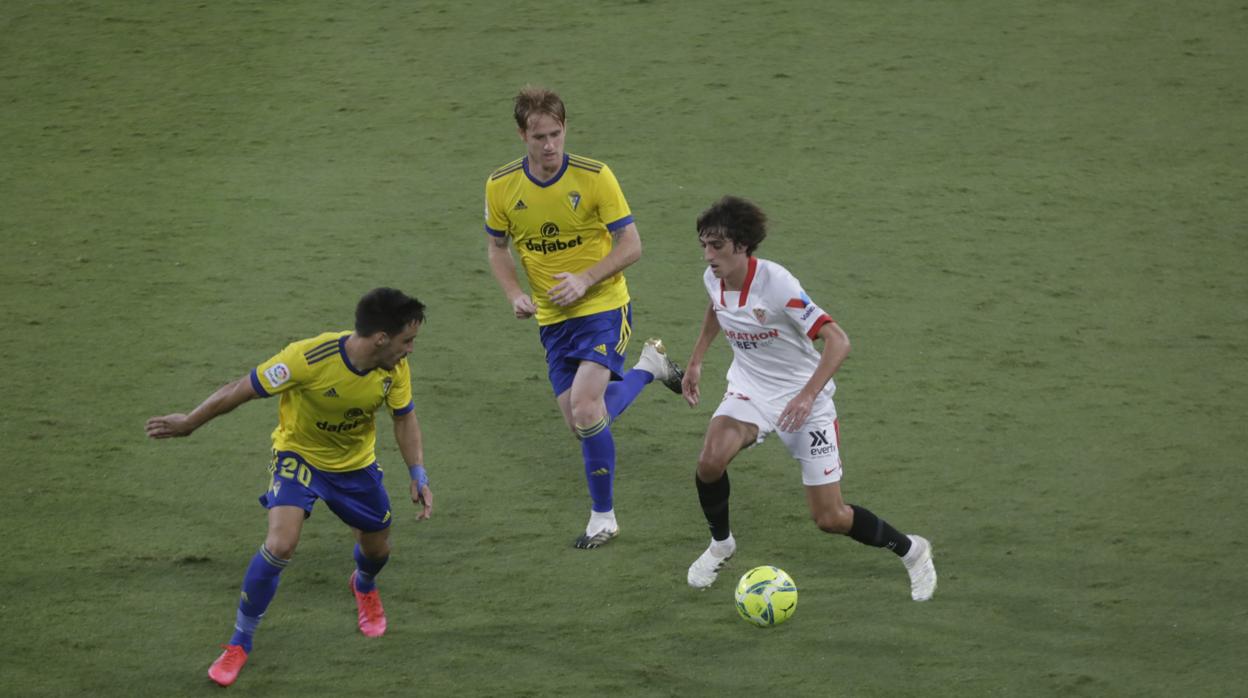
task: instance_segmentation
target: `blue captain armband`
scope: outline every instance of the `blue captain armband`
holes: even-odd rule
[[[429,484],[429,479],[425,469],[422,464],[408,465],[409,473],[411,480],[417,483],[419,488],[423,488]]]

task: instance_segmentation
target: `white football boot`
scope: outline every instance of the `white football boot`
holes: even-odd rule
[[[665,347],[661,339],[651,338],[644,343],[638,360],[634,368],[649,372],[661,383],[670,390],[678,394],[682,393],[681,383],[684,375],[683,370],[667,356]]]
[[[574,543],[574,547],[581,549],[591,549],[603,546],[619,534],[619,527],[613,510],[608,512],[592,512],[584,534],[578,537]]]
[[[933,564],[931,544],[928,540],[920,536],[907,535],[912,544],[910,551],[901,559],[910,577],[912,599],[916,601],[926,601],[931,599],[937,586],[937,574]]]
[[[706,550],[690,565],[687,575],[688,584],[692,587],[701,589],[709,587],[717,578],[718,574],[725,566],[728,560],[735,554],[736,548],[735,538],[731,534],[726,540],[722,541],[713,540]]]

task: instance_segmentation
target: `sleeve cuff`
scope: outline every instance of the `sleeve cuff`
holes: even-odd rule
[[[414,402],[410,400],[407,405],[399,409],[391,411],[393,416],[402,416],[412,412],[414,409]]]
[[[634,218],[631,214],[606,225],[609,232],[614,232],[634,222]]]
[[[819,318],[818,318],[807,333],[808,336],[812,341],[816,339],[821,328],[825,325],[835,321],[826,314],[824,314]]]
[[[263,386],[258,377],[257,369],[253,368],[250,373],[250,381],[253,388],[258,395],[263,398],[267,398],[273,396]]]

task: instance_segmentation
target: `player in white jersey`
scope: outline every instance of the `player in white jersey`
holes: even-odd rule
[[[862,506],[844,503],[841,492],[842,465],[832,377],[849,353],[850,341],[838,324],[806,295],[797,279],[781,265],[753,256],[766,234],[766,217],[756,205],[728,195],[698,216],[697,229],[708,267],[703,278],[710,300],[699,337],[688,362],[682,386],[684,396],[691,407],[699,404],[699,382],[704,354],[721,332],[734,350],[726,394],[709,423],[695,478],[699,500],[711,530],[712,542],[688,569],[687,582],[696,589],[710,586],[737,548],[729,523],[729,482],[727,466],[737,454],[775,432],[801,466],[808,507],[817,526],[825,532],[847,535],[860,543],[889,549],[900,557],[910,577],[913,600],[930,600],[937,584],[930,543],[920,536],[903,534]],[[815,348],[814,340],[823,340],[822,350]]]

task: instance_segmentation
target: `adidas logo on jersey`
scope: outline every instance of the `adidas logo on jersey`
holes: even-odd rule
[[[333,398],[339,397],[338,393],[337,393],[335,388],[331,387],[331,388],[323,393],[323,396]]]
[[[601,344],[594,347],[594,351],[601,354],[605,356],[607,355],[607,350],[605,344]]]
[[[513,208],[513,210],[519,211],[523,210],[527,210],[527,207],[521,198],[516,204]]]

